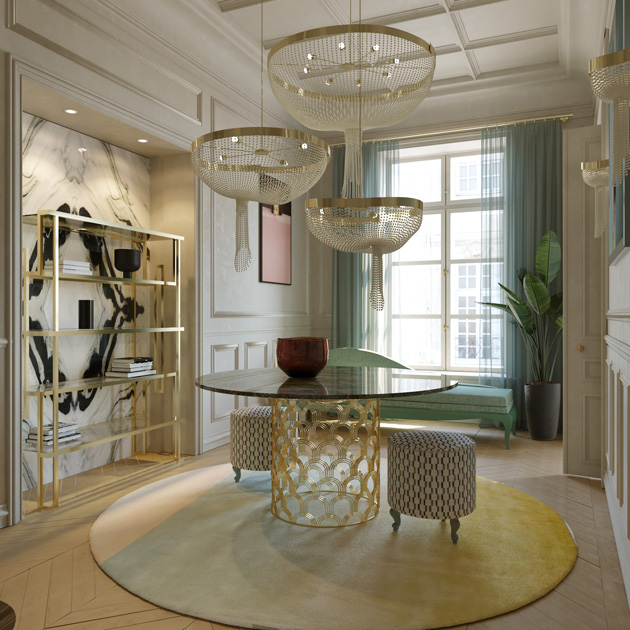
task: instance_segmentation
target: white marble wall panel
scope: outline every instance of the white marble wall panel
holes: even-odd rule
[[[65,211],[110,222],[149,227],[150,175],[148,159],[28,114],[23,114],[23,215],[35,214],[41,209]],[[129,325],[133,316],[132,288],[128,286],[61,282],[60,287],[60,328],[78,328],[78,302],[81,298],[94,300],[94,328]],[[107,368],[112,357],[132,354],[130,335],[87,335],[60,338],[60,380],[84,378],[101,375]],[[132,385],[77,392],[66,395],[60,405],[60,420],[78,422],[81,428],[131,414]],[[95,275],[122,275],[113,266],[113,252],[116,247],[129,247],[128,243],[92,238],[71,234],[60,241],[60,259],[89,261]],[[130,454],[130,440],[112,442],[64,455],[60,460],[60,477],[66,476],[114,461]],[[52,327],[52,287],[49,281],[32,281],[29,290],[29,324],[32,329]],[[41,337],[31,339],[29,354],[29,383],[34,384],[50,381],[52,377],[52,347],[49,339]],[[138,327],[150,325],[151,289],[144,287],[136,291],[136,316]],[[28,267],[34,268],[36,257],[36,230],[25,225],[23,241]],[[35,481],[36,459],[34,452],[24,450],[23,475],[24,488],[33,487]],[[36,426],[36,405],[34,399],[23,421],[23,430],[25,437],[30,426]],[[136,354],[151,353],[149,337],[140,335],[137,339]],[[44,421],[52,418],[52,404],[49,398],[44,406]],[[45,258],[51,255],[51,245],[48,241],[44,247]],[[50,467],[46,466],[46,479],[50,481]],[[145,402],[141,400],[136,411],[141,411]]]

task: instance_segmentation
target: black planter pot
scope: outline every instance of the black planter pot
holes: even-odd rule
[[[557,435],[561,404],[561,383],[550,383],[546,384],[525,384],[525,406],[528,428],[533,440],[554,440]]]

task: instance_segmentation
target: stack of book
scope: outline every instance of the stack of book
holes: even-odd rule
[[[156,370],[153,367],[153,359],[150,357],[123,357],[112,359],[109,369],[104,376],[114,378],[134,378],[156,374]]]
[[[63,273],[85,275],[93,275],[93,272],[90,266],[90,263],[86,261],[77,261],[64,259],[59,262],[59,272]],[[51,274],[53,267],[53,260],[47,260],[44,265],[44,271]]]
[[[58,422],[58,442],[61,443],[76,440],[81,437],[81,434],[77,432],[78,424],[74,423]],[[53,427],[52,423],[43,424],[42,433],[42,441],[45,446],[49,446],[53,444]],[[38,427],[30,427],[28,436],[26,440],[27,443],[37,445],[38,441]]]

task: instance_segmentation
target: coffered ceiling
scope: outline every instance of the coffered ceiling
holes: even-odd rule
[[[497,115],[524,116],[546,110],[558,113],[564,108],[579,116],[592,116],[594,103],[590,90],[587,73],[588,59],[601,53],[604,44],[605,26],[612,3],[608,0],[387,0],[299,0],[264,0],[264,46],[266,50],[288,35],[318,27],[361,21],[365,23],[391,26],[412,33],[433,44],[437,54],[436,70],[430,95],[412,118],[411,126],[432,124],[443,125],[448,121],[490,118]],[[261,33],[261,0],[210,0],[217,5],[225,22],[241,33],[248,42],[259,44]],[[461,109],[465,101],[452,102],[455,93],[469,100],[466,112]]]

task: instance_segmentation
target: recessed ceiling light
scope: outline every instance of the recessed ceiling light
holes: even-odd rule
[[[69,108],[64,110],[66,114],[76,114],[78,113],[77,110]]]
[[[138,141],[140,143],[147,143],[148,141],[147,139],[143,138],[139,138]]]

